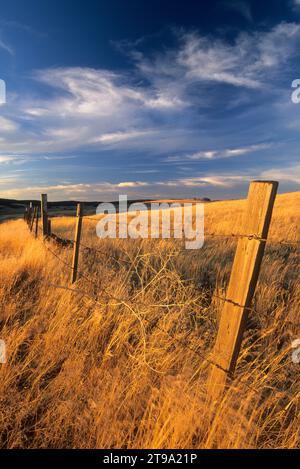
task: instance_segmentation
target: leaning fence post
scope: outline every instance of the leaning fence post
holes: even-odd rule
[[[43,235],[44,237],[48,235],[48,222],[47,203],[47,194],[41,194],[41,211],[42,223],[42,227]]]
[[[76,281],[77,277],[78,264],[80,245],[81,234],[82,224],[83,208],[83,204],[79,203],[78,205],[77,203],[77,209],[76,218],[77,216],[76,224],[75,237],[74,241],[73,256],[72,266],[71,277],[71,284],[72,284]]]
[[[212,365],[208,381],[208,397],[211,402],[217,402],[222,395],[227,383],[228,376],[233,376],[238,358],[248,313],[254,295],[269,229],[273,208],[279,182],[267,181],[254,181],[250,185],[246,209],[242,226],[242,234],[247,235],[240,238],[238,242],[227,293],[223,308],[216,341],[213,349],[212,360],[217,366]]]

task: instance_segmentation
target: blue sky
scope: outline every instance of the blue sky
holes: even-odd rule
[[[7,88],[7,103],[0,106],[0,197],[23,198],[38,198],[41,192],[47,192],[50,200],[74,199],[79,200],[112,200],[122,193],[131,198],[156,197],[204,197],[219,198],[244,196],[251,179],[279,179],[281,192],[300,190],[299,132],[300,128],[300,106],[291,101],[293,79],[300,79],[300,0],[271,0],[262,2],[254,0],[184,1],[102,0],[68,1],[13,0],[0,2],[0,79],[5,80]]]

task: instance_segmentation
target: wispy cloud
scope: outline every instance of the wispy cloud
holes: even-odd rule
[[[296,9],[300,9],[300,0],[292,0],[293,2],[293,4]]]
[[[12,46],[0,36],[0,49],[4,50],[6,52],[12,56],[16,53],[15,52]]]
[[[244,183],[249,180],[249,175],[225,175],[218,176],[212,175],[205,175],[193,177],[185,178],[181,178],[176,180],[166,181],[157,184],[161,184],[180,187],[180,186],[189,187],[204,187],[211,186],[216,187],[220,186],[226,188],[233,187],[238,184]]]
[[[234,0],[230,1],[225,1],[220,4],[225,8],[228,9],[235,11],[244,17],[248,22],[252,22],[253,20],[251,6],[247,1],[239,0]]]
[[[142,131],[142,130],[136,131],[138,130],[127,130],[129,131],[118,132],[108,133],[91,139],[90,143],[99,143],[112,144],[122,142],[126,140],[140,138],[147,136],[145,135],[153,134],[153,131],[149,130]]]
[[[67,159],[82,158],[74,163],[74,171],[66,176],[69,183],[57,184],[58,176],[52,179],[40,178],[46,183],[35,185],[24,177],[24,184],[19,189],[7,188],[20,196],[24,193],[37,195],[45,190],[54,198],[71,198],[79,194],[84,198],[106,194],[115,195],[123,188],[134,194],[151,194],[151,190],[163,191],[167,188],[227,188],[239,186],[252,176],[258,177],[262,168],[261,161],[269,148],[276,149],[277,129],[288,128],[297,111],[295,105],[292,115],[289,108],[285,113],[276,111],[275,104],[284,100],[292,107],[288,94],[283,97],[282,71],[294,70],[293,58],[300,43],[300,23],[282,23],[267,31],[257,31],[239,34],[230,42],[225,39],[204,36],[195,32],[177,32],[177,46],[146,54],[138,48],[144,45],[139,41],[130,49],[131,70],[113,72],[109,70],[78,67],[45,69],[32,74],[33,83],[39,83],[33,93],[15,97],[1,108],[0,127],[0,163],[5,170],[14,170],[14,165],[29,161],[50,167],[52,161],[65,166],[66,172],[71,165]],[[105,181],[91,184],[78,184],[78,169],[83,166],[88,173],[84,157],[92,155],[94,167],[98,167],[94,160],[105,161],[102,167],[120,163],[123,179],[117,182],[115,173]],[[237,173],[232,160],[238,157],[245,163],[245,174]],[[253,172],[247,167],[253,153],[256,158]],[[166,165],[165,162],[184,163],[187,170],[181,170],[179,165]],[[149,174],[154,173],[153,180],[148,176],[143,180],[142,172]],[[138,166],[139,160],[147,162],[144,169]],[[286,170],[285,179],[294,175]],[[126,168],[131,157],[134,163]],[[276,117],[275,128],[271,121]],[[133,172],[139,173],[136,181]]]
[[[0,183],[6,184],[18,181],[20,184],[18,188],[7,189],[1,191],[1,196],[11,198],[22,198],[26,197],[35,198],[39,198],[41,193],[47,193],[50,198],[58,200],[67,199],[81,199],[94,198],[98,200],[106,194],[110,194],[109,199],[117,197],[121,190],[129,191],[129,193],[135,195],[132,191],[141,188],[147,187],[149,183],[137,181],[131,181],[116,183],[105,182],[93,183],[82,183],[76,184],[64,183],[48,185],[46,184],[43,185],[39,184],[27,186],[22,186],[20,178],[13,177],[13,178],[0,179]]]
[[[300,184],[300,165],[297,165],[293,166],[289,166],[288,168],[280,169],[272,169],[266,170],[261,173],[261,178],[277,180],[284,182],[292,182],[298,184]]]
[[[129,74],[86,68],[56,68],[39,71],[34,74],[34,79],[56,92],[47,98],[43,95],[39,98],[28,95],[20,97],[7,106],[7,116],[3,116],[0,125],[0,152],[44,153],[73,151],[82,147],[102,150],[111,145],[134,148],[168,151],[189,149],[192,140],[191,132],[196,126],[189,123],[202,109],[203,115],[209,108],[209,99],[213,99],[211,107],[216,106],[213,94],[209,95],[201,89],[201,83],[217,83],[230,85],[235,88],[260,89],[271,79],[273,84],[275,75],[294,52],[300,41],[300,25],[292,23],[282,23],[269,31],[239,34],[233,44],[223,40],[205,37],[195,33],[178,33],[178,47],[146,57],[142,52],[131,51],[134,68],[130,78]],[[187,159],[225,157],[242,154],[234,149],[223,153],[211,151],[188,156]]]
[[[117,187],[122,188],[129,188],[144,187],[149,186],[149,183],[140,181],[136,181],[132,182],[128,181],[130,182],[122,182],[118,184],[117,183]]]
[[[234,157],[242,156],[247,154],[265,150],[271,147],[271,143],[262,143],[245,147],[235,148],[220,150],[212,150],[198,151],[193,153],[181,155],[170,156],[166,158],[166,162],[184,162],[188,161],[209,160]]]
[[[267,85],[268,80],[290,56],[296,48],[300,38],[300,25],[295,23],[281,23],[269,31],[265,32],[241,33],[236,37],[235,41],[231,43],[215,38],[202,36],[197,33],[179,33],[180,47],[176,50],[170,50],[166,53],[157,56],[151,60],[145,57],[140,52],[133,55],[141,71],[149,78],[154,80],[163,88],[167,80],[172,83],[170,90],[175,89],[183,94],[187,84],[199,81],[206,82],[226,83],[233,86],[257,89]]]
[[[0,165],[3,164],[10,164],[15,162],[19,162],[21,160],[18,157],[14,156],[8,156],[0,155]]]
[[[12,132],[16,131],[18,126],[17,125],[15,122],[7,118],[3,117],[0,116],[0,137],[2,134],[6,134],[8,132]]]
[[[131,198],[144,198],[166,196],[184,197],[184,194],[195,195],[195,190],[199,197],[210,194],[215,198],[218,193],[225,194],[229,191],[235,192],[236,188],[241,188],[246,193],[247,187],[250,181],[256,178],[263,179],[272,179],[280,181],[280,183],[291,183],[300,184],[300,165],[289,166],[286,170],[271,169],[256,173],[252,171],[239,172],[239,174],[225,173],[217,175],[212,173],[195,175],[190,177],[181,177],[172,179],[145,181],[124,181],[113,183],[106,181],[91,183],[77,183],[61,182],[57,184],[38,184],[24,185],[24,178],[16,175],[9,177],[0,177],[0,183],[3,187],[1,191],[1,196],[11,198],[39,198],[41,193],[48,193],[50,200],[116,200],[120,194],[126,194]],[[14,188],[8,187],[14,184],[16,187],[16,182],[19,186]]]

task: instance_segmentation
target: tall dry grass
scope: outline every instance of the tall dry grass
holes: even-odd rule
[[[235,380],[219,406],[213,420],[206,404],[205,386],[209,364],[202,358],[209,355],[216,335],[222,304],[212,296],[214,291],[224,295],[235,250],[235,240],[208,240],[200,251],[181,252],[181,241],[169,240],[99,240],[95,234],[95,224],[90,220],[84,221],[83,243],[101,249],[98,254],[82,249],[79,266],[85,278],[79,278],[74,291],[63,289],[69,282],[69,269],[48,250],[47,246],[68,264],[71,259],[71,250],[33,239],[23,221],[6,222],[0,226],[0,336],[7,344],[7,363],[0,366],[0,428],[2,448],[176,448],[299,448],[299,365],[291,363],[291,341],[299,337],[299,248],[272,244],[267,248],[251,314],[248,322]],[[299,237],[299,209],[300,193],[278,196],[270,235],[278,238]],[[212,203],[206,207],[206,230],[221,233],[238,232],[244,201]],[[66,237],[73,237],[74,219],[58,218],[53,221],[53,232]]]

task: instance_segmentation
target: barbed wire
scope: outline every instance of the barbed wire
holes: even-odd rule
[[[152,326],[151,327],[155,326],[159,331],[169,336],[173,340],[189,350],[198,356],[204,361],[209,364],[224,372],[231,381],[235,380],[235,383],[239,382],[245,385],[249,389],[259,395],[260,395],[259,391],[241,378],[236,379],[232,372],[226,369],[216,362],[206,356],[196,349],[192,348],[186,340],[191,333],[189,330],[184,339],[177,338],[158,324],[159,318],[152,321],[145,316],[141,317]],[[87,276],[80,270],[78,270],[78,275],[96,287],[101,289],[101,293],[105,293],[109,299],[112,299],[118,303],[111,305],[113,306],[123,305],[133,312],[132,308],[128,303],[128,302],[111,294],[104,286],[100,286]],[[49,287],[66,290],[79,293],[85,297],[102,306],[107,306],[107,303],[100,303],[98,299],[89,294],[85,291],[81,289],[52,284],[48,284]],[[212,293],[210,297],[232,304],[235,306],[255,312],[254,308],[245,305],[241,305],[230,299]],[[45,239],[43,244],[48,251],[49,252],[69,269],[73,269],[72,265],[67,262],[48,246]],[[151,305],[135,301],[135,306],[153,306],[158,307],[169,306],[171,305]],[[287,411],[290,404],[283,406],[277,401],[275,405],[285,412]],[[285,390],[283,394],[292,400],[296,398],[293,396],[286,391]],[[83,245],[86,249],[94,250],[104,254],[103,251]],[[248,238],[254,239],[258,239],[261,241],[267,241],[252,235]],[[136,317],[140,320],[142,319],[134,311]],[[37,230],[39,233],[40,229],[37,224]],[[267,387],[273,390],[275,388]]]
[[[256,311],[251,307],[246,305],[242,305],[228,298],[217,295],[213,293],[209,297],[216,299],[229,303],[237,307],[250,311]],[[108,253],[107,252],[84,244],[81,242],[80,244],[83,248],[100,254],[107,257]],[[45,244],[46,249],[53,255],[68,267],[69,269],[73,269],[72,265],[66,262],[61,258]],[[81,277],[84,278],[98,288],[100,286],[91,279],[85,275],[82,271],[78,269],[78,272]],[[260,238],[255,235],[251,235],[247,237],[250,239],[256,239],[266,241],[267,239]],[[110,254],[109,253],[109,257],[114,259],[118,263],[120,264],[120,260]],[[121,260],[127,264],[132,264],[132,262],[123,259]],[[174,255],[187,250],[174,251],[173,255]],[[148,255],[152,255],[155,253],[151,253]],[[38,225],[38,231],[40,230]],[[231,235],[234,236],[236,235]],[[72,240],[67,240],[70,241]]]
[[[300,245],[300,239],[292,240],[287,240],[283,239],[278,241],[278,238],[272,237],[262,238],[255,234],[246,234],[232,233],[224,234],[212,232],[208,232],[203,234],[205,237],[228,238],[248,238],[249,240],[254,239],[261,241],[269,242],[273,242],[277,244],[296,245]],[[83,215],[83,220],[89,220],[98,223],[102,218],[94,218],[99,215],[87,216]],[[121,222],[117,221],[117,225],[127,225],[128,227],[128,222]],[[76,219],[78,215],[71,215],[73,216],[68,215],[67,218]],[[115,215],[119,216],[123,214],[122,213],[126,214],[130,216],[130,212],[122,212]],[[58,216],[53,218],[59,218]],[[134,216],[134,212],[132,215]],[[25,217],[24,218],[26,221]]]
[[[123,262],[127,264],[128,264],[132,263],[128,260],[123,259],[119,259],[114,256],[106,251],[90,246],[88,246],[80,242],[80,246],[87,250],[92,251],[106,257],[108,256],[115,261],[120,264]]]
[[[246,238],[249,240],[257,240],[263,242],[278,244],[283,245],[295,245],[300,246],[300,239],[292,240],[279,239],[274,237],[269,237],[265,238],[261,237],[256,234],[248,234],[232,233],[224,234],[212,232],[204,232],[203,236],[213,238]],[[83,220],[90,220],[97,223],[102,219],[98,219],[86,216],[83,216]],[[124,225],[128,226],[128,223],[122,222],[121,223],[117,221],[117,225]]]
[[[266,243],[270,244],[271,243],[279,245],[288,246],[300,246],[300,239],[291,240],[280,239],[273,237],[268,237],[264,238],[259,236],[256,234],[250,234],[232,233],[224,234],[212,232],[203,232],[204,241],[206,237],[207,238],[232,239],[237,239],[246,238],[249,240],[255,240]],[[89,246],[84,246],[81,242],[81,245],[87,249],[96,251],[99,253],[104,254],[104,251],[102,251],[98,248],[96,248]],[[83,216],[83,220],[90,220],[98,223],[101,220],[86,216]],[[118,223],[118,225],[122,224],[128,226],[128,223]],[[77,219],[76,215],[69,218]],[[72,240],[67,239],[65,240],[71,243]],[[187,240],[183,236],[182,241]],[[38,232],[40,229],[38,226]]]
[[[80,246],[89,251],[97,253],[105,257],[109,257],[108,256],[119,264],[123,263],[126,264],[131,264],[132,261],[116,257],[110,253],[107,252],[107,250],[103,250],[95,247],[86,245],[80,242]],[[173,254],[174,257],[181,254],[189,254],[194,252],[194,250],[184,248],[182,249],[174,249]],[[253,239],[266,242],[267,239],[259,237],[255,235],[246,236],[240,235],[230,235],[230,236],[235,237],[243,238],[247,237],[249,240]],[[141,258],[146,256],[146,255],[155,257],[156,256],[160,256],[159,252],[152,251],[146,254],[144,253],[137,256],[137,258]],[[278,241],[277,243],[282,245],[295,246],[300,246],[300,242],[282,242]],[[228,239],[229,235],[220,235],[220,237],[224,238]],[[217,234],[216,237],[219,237]],[[122,251],[123,253],[126,251]],[[209,235],[212,236],[214,235]],[[72,240],[67,240],[70,241]]]
[[[84,274],[81,270],[78,270],[79,277],[80,277],[86,280],[94,286],[101,289],[101,293],[103,292],[111,299],[119,303],[111,306],[116,306],[122,304],[126,304],[125,300],[117,297],[113,295],[109,292],[107,290],[104,286],[100,286],[89,277]],[[232,300],[225,297],[220,296],[213,293],[210,296],[210,298],[218,299],[224,302],[227,302],[234,305],[240,308],[255,312],[254,308],[244,305],[240,305],[240,304]],[[72,265],[65,261],[52,250],[44,243],[45,248],[61,262],[65,265],[70,269],[72,269]],[[159,304],[155,305],[150,305],[139,301],[135,301],[134,304],[138,306],[155,306],[153,307],[168,306],[168,307],[171,305],[163,305]],[[89,298],[98,303],[100,302],[92,296],[88,295]],[[57,287],[67,289],[73,291],[77,291],[69,287]],[[87,294],[84,290],[80,290],[81,294],[87,295]],[[226,370],[221,367],[222,370],[227,373],[230,374],[229,370]],[[105,304],[99,303],[103,306]],[[147,321],[147,318],[144,319]]]
[[[204,355],[200,352],[191,347],[188,343],[184,341],[186,339],[180,339],[171,334],[171,333],[157,324],[159,319],[155,319],[155,321],[151,321],[151,320],[144,316],[143,315],[143,319],[153,327],[155,325],[159,331],[164,333],[168,335],[172,339],[179,343],[190,350],[196,354],[209,364],[216,367],[226,373],[230,376],[230,372],[217,363],[211,360]],[[47,284],[47,286],[59,289],[62,289],[82,294],[96,303],[102,306],[106,306],[106,304],[100,302],[96,299],[89,295],[84,291],[80,289],[76,289],[69,287],[59,285],[51,284]],[[128,306],[128,302],[120,299],[118,305]],[[191,330],[187,333],[190,334]],[[116,298],[112,296],[112,299]],[[146,306],[151,306],[150,304]],[[139,303],[136,305],[140,305]],[[114,306],[116,305],[111,305]]]
[[[240,383],[246,386],[246,387],[260,397],[261,394],[256,388],[248,383],[242,376],[237,378],[235,376],[231,371],[224,368],[220,364],[209,358],[202,353],[197,349],[190,346],[186,339],[192,333],[189,330],[185,338],[181,339],[177,337],[172,334],[167,330],[163,328],[158,324],[159,318],[152,321],[145,316],[141,318],[146,321],[151,327],[155,326],[159,331],[165,334],[180,345],[187,349],[202,359],[203,361],[225,373],[230,380],[230,381],[236,383],[234,384]],[[79,293],[86,297],[90,299],[96,304],[98,304],[102,306],[106,306],[106,304],[100,302],[84,291],[80,289],[76,289],[69,287],[53,284],[48,284],[48,286],[53,288],[67,290],[72,292]],[[285,391],[284,392],[277,390],[270,386],[264,386],[264,390],[267,388],[280,393],[288,397],[291,401],[297,397]],[[290,404],[283,405],[275,400],[275,405],[286,413]],[[120,304],[125,306],[132,310],[129,306],[127,302],[120,300]],[[142,319],[135,313],[135,316],[140,320]],[[227,299],[222,298],[223,300]],[[148,307],[151,305],[147,305]]]
[[[44,242],[44,247],[54,256],[62,263],[71,270],[73,268],[71,264],[63,259]],[[213,294],[210,295],[211,298],[215,298],[234,305],[244,309],[249,309],[253,310],[253,308],[247,308],[249,307],[243,305],[239,305],[239,304],[230,299]],[[83,278],[88,281],[96,287],[98,288],[100,287],[105,292],[105,288],[97,283],[92,279],[83,273],[81,269],[78,269],[78,274]],[[106,291],[107,294],[113,299],[120,302],[125,301],[121,299],[114,296]],[[140,303],[136,302],[135,303],[140,305],[147,306],[149,306],[144,303]],[[157,305],[152,305],[155,306],[159,306]]]

